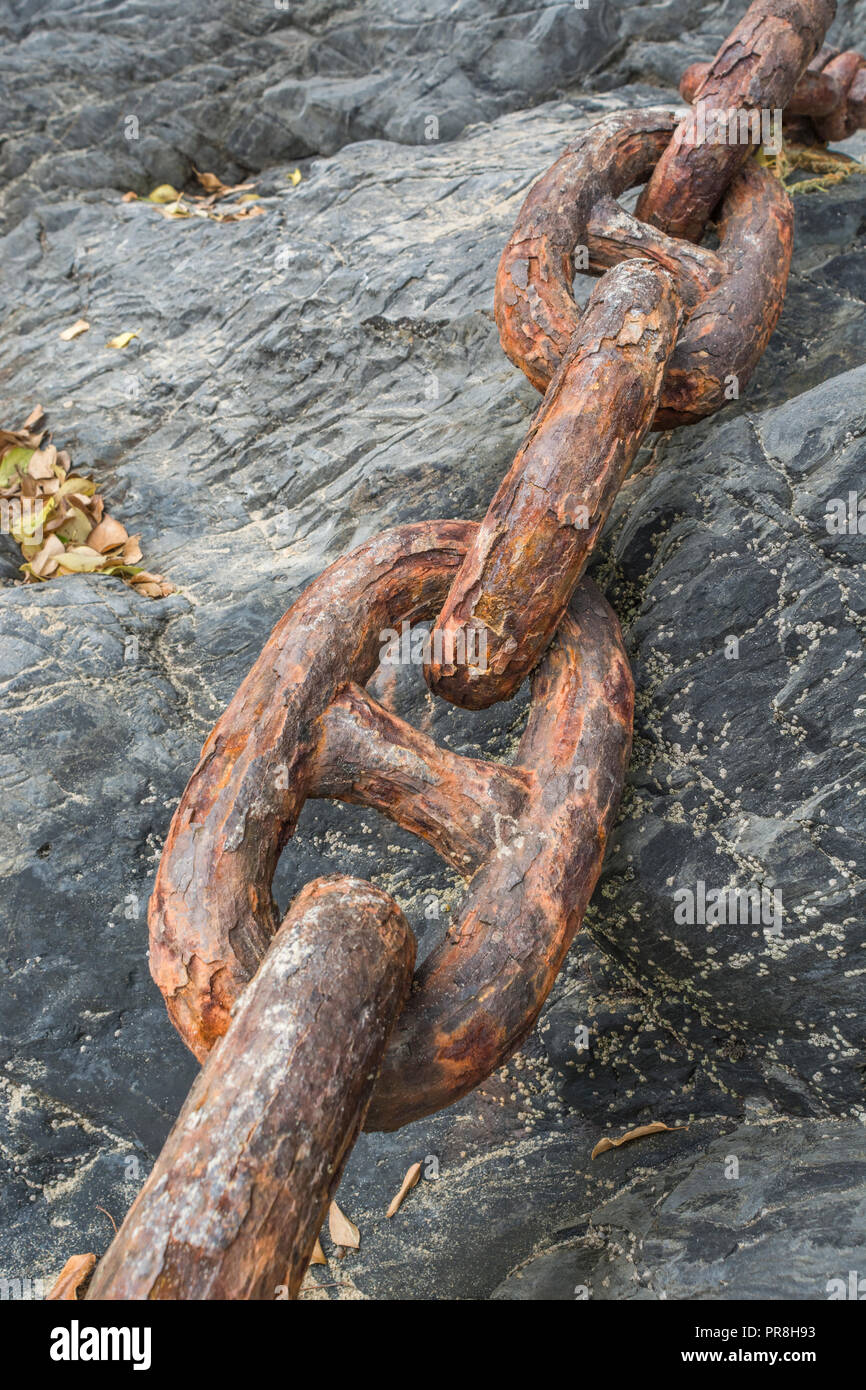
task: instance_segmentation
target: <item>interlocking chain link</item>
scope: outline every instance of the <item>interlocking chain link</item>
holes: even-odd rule
[[[694,422],[723,406],[730,377],[744,387],[782,312],[792,247],[792,211],[783,186],[740,145],[700,143],[697,105],[682,121],[669,111],[641,110],[610,116],[576,140],[531,189],[502,258],[496,282],[496,316],[504,349],[544,396],[523,445],[481,524],[443,520],[401,527],[375,538],[326,570],[287,612],[209,738],[173,819],[150,904],[151,967],[177,1029],[204,1066],[164,1150],[90,1287],[93,1298],[273,1298],[279,1286],[295,1297],[325,1212],[360,1127],[392,1129],[451,1104],[501,1065],[531,1030],[590,900],[616,814],[631,747],[633,683],[615,614],[582,571],[646,431]],[[279,926],[270,890],[275,867],[307,798],[328,796],[371,806],[426,839],[469,883],[446,936],[410,981],[415,941],[395,900],[361,880],[338,876],[308,883]],[[697,103],[754,110],[784,107],[812,118],[821,139],[850,133],[866,113],[863,59],[819,47],[836,8],[831,0],[756,0],[712,63],[688,69],[683,88]],[[530,716],[513,767],[455,756],[383,708],[363,689],[378,665],[382,629],[437,618],[426,679],[439,695],[474,709],[509,697],[531,676]],[[582,313],[572,297],[575,251],[581,245],[599,279]],[[648,179],[635,218],[618,207],[617,196]],[[695,245],[717,205],[719,241],[715,252]],[[486,646],[487,662],[454,659]]]

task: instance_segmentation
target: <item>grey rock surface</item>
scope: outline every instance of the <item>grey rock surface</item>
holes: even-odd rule
[[[861,1127],[857,1122],[784,1121],[746,1122],[708,1145],[704,1151],[630,1180],[610,1199],[591,1210],[584,1233],[562,1232],[558,1243],[527,1261],[494,1291],[492,1299],[508,1301],[624,1300],[635,1299],[841,1300],[851,1297],[851,1272],[862,1270],[866,1261],[866,1176]],[[842,1251],[849,1264],[839,1264]]]
[[[683,63],[710,54],[741,6],[598,5],[575,32],[573,6],[427,5],[427,26],[403,8],[223,6],[219,15],[182,3],[156,18],[126,1],[109,7],[13,5],[4,22],[16,56],[3,92],[2,423],[16,425],[40,399],[59,445],[92,470],[111,508],[180,592],[157,603],[98,576],[17,587],[16,547],[0,536],[2,906],[2,1144],[10,1175],[0,1195],[0,1276],[51,1279],[72,1252],[103,1249],[133,1199],[196,1071],[170,1024],[147,970],[145,908],[164,835],[201,744],[279,617],[309,580],[347,549],[394,523],[438,516],[479,517],[520,442],[538,398],[499,348],[490,306],[496,263],[526,189],[581,127],[618,106],[677,98],[669,84]],[[391,1136],[363,1135],[341,1186],[340,1203],[362,1229],[361,1253],[333,1266],[319,1298],[571,1297],[578,1283],[598,1297],[826,1297],[826,1279],[864,1265],[861,1182],[866,1116],[863,1089],[863,537],[827,533],[825,505],[858,489],[864,461],[866,178],[861,174],[825,193],[797,198],[796,252],[784,317],[751,384],[724,415],[646,445],[613,515],[594,568],[622,618],[638,686],[635,751],[619,825],[591,910],[532,1039],[501,1073],[455,1108]],[[397,896],[428,950],[461,888],[425,846],[358,809],[310,802],[277,874],[281,907],[313,875],[344,870],[370,878]],[[188,177],[190,161],[228,178],[258,168],[265,215],[236,225],[165,220],[154,205],[122,203],[123,189]],[[508,757],[523,718],[526,697],[476,716],[445,706],[408,678],[377,693],[459,752]],[[711,888],[762,886],[782,893],[782,926],[676,923],[674,892],[703,880]],[[130,154],[118,130],[133,70],[155,144]],[[654,1120],[681,1127],[589,1159],[597,1139]],[[428,1175],[391,1222],[383,1214],[408,1165],[424,1158]],[[305,112],[307,99],[328,109],[305,146],[272,114]],[[843,41],[866,34],[866,5],[839,5]],[[423,141],[408,116],[439,114],[439,141]],[[350,91],[373,72],[386,74],[377,100]],[[27,71],[53,76],[35,113]],[[92,330],[69,344],[58,333],[80,316]],[[139,335],[123,353],[104,345],[126,329]],[[311,155],[300,186],[286,180],[297,159]],[[725,1155],[741,1157],[739,1180],[724,1177]],[[343,96],[362,114],[344,121]]]

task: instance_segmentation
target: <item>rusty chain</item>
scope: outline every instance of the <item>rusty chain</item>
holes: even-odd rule
[[[685,117],[650,108],[609,116],[577,139],[531,189],[499,264],[494,307],[504,350],[544,395],[524,442],[482,522],[434,521],[391,529],[335,563],[302,594],[278,626],[209,738],[171,824],[150,905],[151,969],[176,1027],[203,1067],[159,1159],[89,1287],[88,1299],[272,1299],[278,1286],[296,1296],[327,1206],[359,1129],[394,1129],[455,1102],[502,1064],[532,1029],[593,892],[617,809],[631,747],[633,683],[615,614],[582,571],[646,431],[695,422],[723,406],[731,379],[745,387],[781,313],[792,252],[792,209],[782,184],[748,155],[756,142],[708,143],[697,138],[701,105],[753,113],[769,107],[812,120],[817,139],[838,139],[866,123],[866,62],[858,55],[820,47],[836,9],[833,0],[756,0],[711,64],[690,67],[680,88],[693,105]],[[413,977],[415,940],[396,901],[364,881],[336,875],[306,885],[279,925],[270,890],[275,867],[307,797],[332,797],[373,807],[424,838],[470,883],[446,936]],[[383,708],[363,689],[377,667],[382,629],[437,618],[426,677],[434,692],[471,709],[506,699],[531,677],[529,721],[512,767],[454,755]],[[583,312],[571,293],[578,247],[599,279]],[[696,245],[712,213],[717,215],[718,249]],[[642,183],[636,217],[615,200]],[[487,663],[454,659],[486,644]]]

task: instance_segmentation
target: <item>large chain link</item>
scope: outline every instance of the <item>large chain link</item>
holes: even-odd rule
[[[504,349],[544,396],[528,435],[482,522],[431,521],[388,531],[333,565],[303,593],[278,626],[209,739],[172,822],[150,906],[151,968],[175,1025],[204,1066],[160,1158],[90,1286],[89,1298],[272,1298],[278,1284],[296,1295],[322,1219],[359,1128],[395,1128],[453,1103],[505,1061],[533,1026],[596,885],[632,746],[633,684],[615,614],[582,571],[646,431],[694,422],[724,405],[732,378],[744,387],[780,317],[791,258],[793,212],[782,184],[748,156],[750,144],[702,144],[696,135],[701,103],[747,111],[778,107],[813,117],[819,138],[838,138],[865,121],[866,80],[860,55],[819,49],[836,7],[828,0],[756,0],[712,63],[689,69],[682,89],[696,103],[685,118],[652,108],[610,116],[572,143],[528,195],[499,266],[494,307]],[[271,894],[272,875],[307,797],[328,796],[372,806],[429,841],[470,883],[446,936],[412,979],[414,939],[396,901],[364,881],[338,876],[306,885],[279,926]],[[437,618],[426,679],[439,695],[473,709],[510,697],[531,676],[531,710],[513,767],[455,756],[383,708],[363,689],[378,665],[382,629]],[[574,303],[572,284],[578,247],[599,279],[583,312]],[[621,209],[616,197],[647,180],[635,218]],[[695,245],[717,206],[719,241],[715,251]],[[486,649],[486,662],[456,658]]]

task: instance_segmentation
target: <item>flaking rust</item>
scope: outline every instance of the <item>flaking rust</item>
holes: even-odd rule
[[[697,241],[729,184],[759,141],[711,142],[701,138],[701,104],[705,111],[774,112],[787,106],[805,69],[818,51],[836,10],[835,0],[763,0],[756,0],[723,44],[694,95],[695,105],[681,123],[668,147],[661,156],[637,205],[638,218],[652,223],[674,236]]]
[[[649,176],[677,126],[670,111],[651,108],[605,118],[568,149],[535,184],[522,207],[497,271],[495,313],[503,349],[539,390],[546,391],[580,326],[581,315],[572,292],[574,248],[586,245],[592,267],[600,269],[632,257],[649,258],[674,277],[688,317],[669,360],[652,426],[655,430],[696,422],[725,405],[732,380],[744,389],[781,314],[792,253],[793,217],[789,196],[770,172],[751,161],[733,181],[720,206],[718,251],[708,252],[672,238],[621,210],[614,199]]]
[[[452,585],[437,624],[444,652],[460,649],[456,637],[470,627],[483,630],[487,655],[487,669],[442,660],[431,662],[426,675],[433,691],[468,708],[481,708],[512,696],[548,648],[635,454],[655,414],[664,372],[682,321],[681,303],[670,274],[646,260],[628,260],[610,271],[599,281],[515,461],[499,488]]]
[[[409,992],[416,944],[400,909],[390,896],[362,880],[334,876],[309,883],[295,899],[256,976],[240,1001],[229,1033],[212,1052],[197,1079],[149,1177],[90,1284],[88,1300],[264,1300],[297,1295],[318,1233],[369,1104],[373,1083],[389,1034]]]
[[[824,141],[845,139],[866,125],[866,61],[859,53],[849,50],[841,53],[830,45],[824,45],[801,76],[784,111],[785,119],[801,116],[808,117],[812,122],[815,136]],[[712,64],[695,62],[683,73],[679,86],[682,96],[691,103],[710,74]]]
[[[332,796],[374,807],[421,836],[472,881],[445,938],[426,960],[388,1048],[366,1122],[368,1128],[394,1128],[448,1105],[477,1085],[509,1056],[532,1028],[595,885],[620,796],[631,742],[633,686],[617,620],[590,581],[582,583],[548,653],[534,674],[529,719],[513,768],[451,754],[376,703],[362,688],[377,666],[383,628],[434,617],[478,528],[474,523],[440,522],[403,527],[379,537],[338,562],[312,584],[277,627],[207,744],[172,823],[150,908],[151,966],[177,1027],[195,1054],[203,1059],[229,1026],[233,1009],[267,947],[264,941],[274,867],[306,796]],[[189,839],[209,876],[190,892]],[[285,769],[297,747],[304,751],[291,765],[294,784],[287,787]],[[208,961],[206,972],[189,968],[193,956]]]

